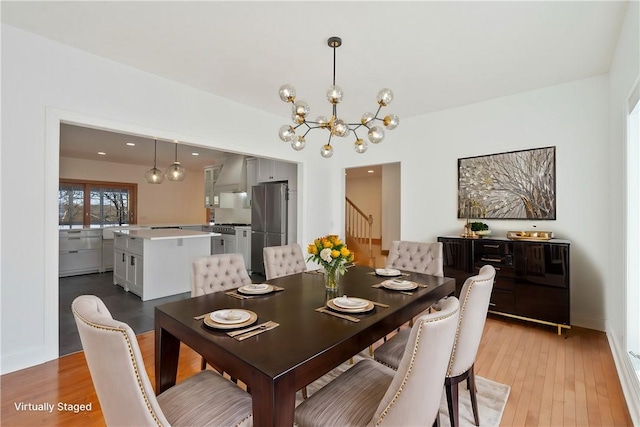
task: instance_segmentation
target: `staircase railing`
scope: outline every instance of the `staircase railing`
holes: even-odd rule
[[[358,207],[346,196],[346,210],[345,214],[346,234],[347,239],[351,240],[351,244],[356,244],[356,252],[364,253],[368,259],[369,265],[373,262],[372,239],[372,232],[373,216],[365,213]]]

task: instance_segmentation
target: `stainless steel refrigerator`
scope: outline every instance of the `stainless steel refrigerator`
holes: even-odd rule
[[[287,215],[288,193],[288,185],[285,183],[268,183],[252,186],[251,213],[251,269],[253,273],[265,274],[263,259],[263,248],[270,246],[279,246],[287,244],[287,228],[288,220]]]

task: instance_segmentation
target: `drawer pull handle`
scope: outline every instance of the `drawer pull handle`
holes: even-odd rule
[[[73,250],[75,251],[69,251],[69,253],[79,253],[79,251],[77,250]]]
[[[502,260],[501,259],[497,259],[491,258],[482,257],[481,259],[482,261],[491,262],[502,262]]]
[[[82,232],[81,230],[70,230],[66,232],[69,234],[78,234]]]
[[[482,246],[485,248],[496,248],[494,249],[500,248],[500,245],[488,245],[486,244]]]
[[[68,240],[81,240],[81,237],[68,237]]]
[[[489,305],[492,306],[496,306],[496,304],[495,303],[491,303],[490,301]]]
[[[499,267],[495,267],[493,268],[497,271],[500,271],[502,269]]]

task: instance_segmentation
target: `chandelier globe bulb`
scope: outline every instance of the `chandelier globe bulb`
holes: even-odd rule
[[[280,87],[279,92],[280,99],[284,102],[289,102],[293,103],[295,99],[296,93],[295,88],[289,84],[285,84]]]
[[[333,105],[335,105],[341,102],[343,98],[343,91],[341,87],[337,85],[333,85],[328,88],[326,95],[327,100]]]
[[[389,130],[392,130],[396,128],[399,124],[399,118],[396,114],[392,114],[384,117],[383,122],[384,126]]]
[[[332,146],[328,144],[326,144],[322,146],[320,152],[323,158],[328,158],[332,157],[334,151]]]
[[[375,127],[370,128],[368,132],[368,137],[370,141],[371,142],[375,144],[379,143],[383,140],[385,135],[384,130],[384,129],[378,126],[373,126]]]
[[[361,154],[366,152],[368,147],[367,142],[362,139],[357,139],[354,144],[354,149],[357,153]]]
[[[386,106],[390,104],[394,97],[393,92],[389,89],[387,88],[383,88],[385,89],[380,90],[377,95],[377,100],[378,104],[382,106]]]
[[[299,136],[291,142],[291,145],[294,150],[299,151],[300,151],[305,148],[306,144],[306,142],[304,138],[300,136]]]

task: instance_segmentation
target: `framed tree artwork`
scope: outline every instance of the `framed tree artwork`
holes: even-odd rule
[[[544,220],[556,220],[556,212],[555,147],[540,148],[458,159],[458,218],[517,219]]]

